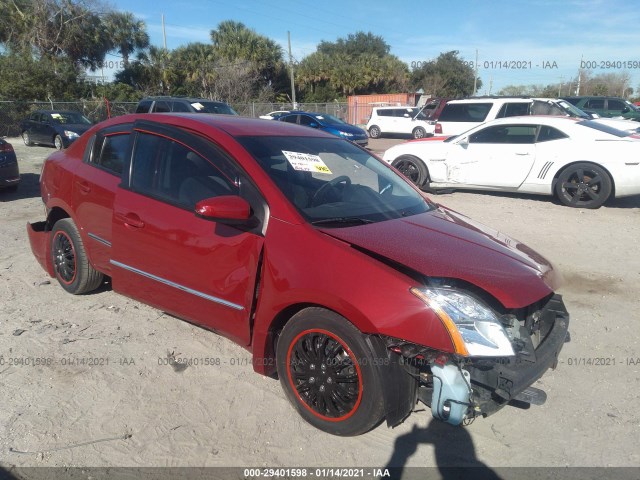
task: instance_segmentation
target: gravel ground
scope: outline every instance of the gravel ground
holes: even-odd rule
[[[571,342],[564,347],[558,369],[547,373],[537,385],[548,393],[547,404],[527,410],[508,408],[462,429],[431,421],[430,411],[419,411],[394,430],[383,426],[357,438],[339,438],[322,433],[305,423],[287,402],[278,382],[253,373],[249,353],[232,342],[105,289],[80,297],[68,295],[38,265],[29,248],[24,224],[44,218],[37,181],[41,165],[52,148],[24,146],[19,138],[10,138],[19,158],[23,182],[16,193],[0,192],[0,406],[0,465],[6,469],[29,466],[151,466],[371,466],[486,466],[490,468],[517,466],[639,466],[640,390],[639,300],[640,296],[640,197],[617,200],[595,211],[566,208],[546,197],[458,192],[433,196],[434,200],[517,238],[549,258],[565,276],[562,293],[571,315]],[[173,369],[167,360],[170,356],[220,359],[220,364]],[[381,152],[399,139],[371,140],[371,150]]]

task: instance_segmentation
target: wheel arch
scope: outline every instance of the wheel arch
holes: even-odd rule
[[[48,230],[51,230],[57,221],[66,218],[72,218],[70,214],[64,209],[61,207],[57,206],[52,208],[49,212],[47,216],[47,226]]]
[[[557,198],[556,189],[556,185],[558,181],[560,175],[563,171],[572,166],[579,163],[586,163],[595,165],[604,170],[607,174],[611,182],[611,193],[609,198],[615,198],[616,194],[616,187],[614,178],[609,169],[600,163],[596,162],[592,160],[575,160],[563,165],[556,170],[553,176],[551,184],[551,190],[553,198]]]
[[[426,174],[424,180],[421,185],[417,185],[419,189],[427,185],[431,182],[430,171],[428,166],[426,162],[420,157],[414,154],[410,153],[402,153],[397,156],[391,161],[389,165],[399,174],[405,176],[393,164],[402,158],[414,159],[420,162],[424,169]]]
[[[342,313],[326,306],[315,303],[299,303],[289,306],[280,311],[270,324],[268,339],[270,344],[266,345],[262,359],[274,359],[265,363],[273,364],[274,371],[269,375],[277,379],[276,358],[277,344],[280,333],[283,329],[296,314],[308,308],[319,308],[336,314],[342,317],[352,326],[363,334],[366,347],[370,354],[382,387],[381,395],[384,403],[384,416],[389,427],[395,427],[404,421],[411,413],[417,401],[418,382],[416,380],[417,370],[409,365],[405,365],[400,356],[389,349],[380,335],[363,333],[361,328]]]
[[[363,328],[367,322],[354,322],[347,313],[338,310],[319,303],[311,302],[299,302],[285,307],[275,315],[262,331],[259,329],[254,330],[252,341],[252,352],[254,360],[254,370],[258,373],[268,376],[274,377],[277,375],[275,362],[277,342],[281,331],[294,315],[307,308],[321,308],[339,315],[346,319],[352,325],[360,331],[364,333]]]

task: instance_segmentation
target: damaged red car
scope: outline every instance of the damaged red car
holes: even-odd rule
[[[549,262],[523,244],[430,201],[395,170],[352,142],[297,125],[233,117],[184,114],[144,114],[119,117],[95,126],[65,150],[52,154],[44,164],[40,183],[47,219],[27,226],[32,250],[41,264],[69,294],[82,294],[98,288],[109,276],[113,290],[227,337],[251,351],[256,372],[278,378],[290,402],[310,424],[335,435],[361,435],[385,420],[390,427],[401,423],[420,401],[429,406],[435,418],[457,425],[475,417],[489,415],[506,405],[526,406],[545,402],[545,393],[531,385],[555,364],[568,334],[569,316],[556,290],[559,276]]]

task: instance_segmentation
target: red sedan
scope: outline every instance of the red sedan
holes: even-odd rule
[[[40,184],[48,218],[28,226],[31,247],[39,262],[70,294],[82,294],[95,289],[110,277],[113,290],[226,336],[252,351],[256,372],[279,377],[287,397],[306,421],[337,436],[365,433],[385,419],[391,427],[405,420],[419,400],[431,407],[434,417],[456,425],[471,417],[488,415],[507,404],[543,403],[546,394],[530,386],[550,367],[554,367],[567,334],[569,317],[556,290],[558,278],[550,263],[526,246],[432,202],[392,168],[351,142],[301,126],[231,117],[184,114],[141,114],[115,118],[93,127],[66,150],[54,153],[45,161]]]

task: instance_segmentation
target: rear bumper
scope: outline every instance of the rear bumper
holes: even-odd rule
[[[50,232],[47,228],[47,222],[43,221],[41,222],[31,223],[27,223],[27,231],[32,252],[42,267],[51,277],[55,276],[51,257],[50,242]]]
[[[0,188],[4,188],[13,186],[19,184],[20,180],[19,168],[17,162],[13,163],[14,162],[4,165],[0,165]]]

